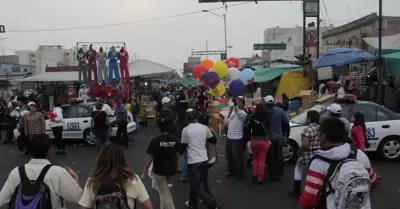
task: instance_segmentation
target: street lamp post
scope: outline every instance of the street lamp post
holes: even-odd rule
[[[227,4],[225,4],[225,13],[222,15],[220,15],[209,10],[202,10],[203,12],[207,12],[219,17],[223,19],[224,21],[224,31],[225,47],[225,53],[227,57],[228,48],[227,37],[227,18],[226,20],[227,16]]]

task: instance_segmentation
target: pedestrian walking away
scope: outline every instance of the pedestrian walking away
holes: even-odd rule
[[[148,194],[144,185],[138,175],[134,174],[129,168],[126,161],[123,150],[117,144],[108,144],[102,148],[97,158],[94,170],[87,181],[85,185],[83,193],[79,203],[81,209],[110,208],[133,209],[139,204],[144,209],[152,209],[152,205]]]
[[[301,139],[302,141],[300,149],[300,156],[297,161],[296,165],[294,169],[294,174],[293,189],[289,192],[289,196],[293,196],[296,197],[300,196],[301,192],[300,193],[301,182],[303,174],[309,166],[310,162],[314,156],[316,151],[320,149],[319,132],[319,128],[320,116],[318,112],[314,110],[307,111],[307,119],[308,127],[304,128],[301,134]]]
[[[271,95],[267,95],[264,99],[267,110],[268,115],[271,122],[268,131],[269,140],[271,141],[270,155],[269,155],[271,159],[269,161],[268,170],[270,177],[270,181],[280,181],[281,177],[283,174],[284,167],[283,162],[283,152],[282,154],[284,140],[283,127],[287,126],[289,122],[288,116],[287,115],[282,108],[276,107],[274,99]]]
[[[186,113],[189,121],[189,125],[183,129],[182,133],[182,137],[181,144],[182,142],[181,152],[186,150],[187,152],[188,176],[190,184],[190,188],[189,201],[185,202],[186,207],[196,209],[198,208],[198,202],[199,198],[204,201],[204,202],[209,208],[216,209],[220,207],[214,197],[209,194],[204,188],[207,188],[209,183],[208,180],[208,159],[206,145],[207,141],[211,143],[216,144],[216,140],[211,133],[209,129],[205,126],[197,122],[197,116],[196,112],[192,109],[188,109]]]
[[[54,105],[53,111],[49,114],[50,124],[54,137],[55,143],[57,147],[56,155],[65,155],[66,153],[66,146],[62,136],[64,122],[63,119],[63,113],[59,103],[57,101]]]
[[[97,104],[96,105],[96,110],[92,112],[91,117],[92,118],[91,123],[91,127],[94,134],[96,138],[97,146],[99,148],[106,144],[108,144],[109,140],[109,132],[111,128],[108,122],[108,117],[106,112],[102,111],[104,104],[100,103],[99,103]]]
[[[177,162],[178,158],[179,144],[176,136],[168,134],[169,126],[171,123],[167,117],[161,120],[158,125],[161,135],[152,139],[148,147],[147,152],[148,156],[141,177],[143,179],[145,178],[147,173],[150,172],[149,176],[152,176],[154,182],[159,193],[160,199],[160,209],[175,209],[175,207],[170,189],[168,185],[168,181],[171,177],[177,173]],[[153,164],[151,172],[148,170]]]
[[[253,183],[264,184],[264,176],[265,164],[268,152],[270,146],[270,142],[268,138],[268,129],[270,125],[269,117],[268,117],[266,109],[264,104],[258,104],[254,114],[250,116],[249,123],[249,127],[251,131],[251,137],[250,144],[252,152],[253,164],[253,180],[252,178]]]
[[[75,204],[77,204],[82,195],[82,190],[79,184],[79,180],[77,174],[71,168],[52,165],[49,160],[51,158],[52,150],[52,143],[48,136],[44,135],[35,135],[31,145],[31,149],[32,159],[27,164],[14,168],[9,175],[0,193],[0,208],[6,204],[15,205],[33,205],[33,208],[51,208],[56,209],[65,208],[65,201]],[[28,200],[22,203],[19,197],[24,196],[31,196],[33,195],[38,198]],[[43,190],[38,190],[31,186],[33,181],[43,186],[37,188],[46,188]]]

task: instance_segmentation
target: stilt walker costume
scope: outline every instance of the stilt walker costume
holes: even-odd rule
[[[88,80],[89,82],[94,80],[95,81],[97,81],[97,66],[96,61],[97,53],[93,48],[92,43],[89,47],[89,52],[88,50],[86,58],[88,59],[87,69],[88,75]],[[92,72],[94,75],[94,79],[92,80]]]
[[[104,52],[102,47],[100,47],[98,54],[97,52],[98,67],[98,71],[99,81],[109,82],[108,81],[107,68],[106,66],[107,54]]]
[[[129,55],[127,51],[126,51],[124,47],[121,47],[120,51],[118,55],[118,57],[120,61],[120,66],[121,76],[123,83],[128,82],[129,82],[130,77],[129,72],[128,65]]]
[[[79,48],[77,55],[77,59],[79,64],[78,68],[79,80],[80,84],[82,82],[86,82],[87,80],[86,63],[86,57],[85,53],[82,48]],[[83,75],[83,79],[82,81],[82,77]]]
[[[118,57],[118,51],[117,53],[114,46],[113,46],[108,53],[109,65],[109,73],[108,77],[109,81],[108,82],[110,83],[114,81],[114,80],[119,83],[120,79],[120,75],[119,74],[117,61]],[[116,76],[114,77],[113,78],[113,73]]]

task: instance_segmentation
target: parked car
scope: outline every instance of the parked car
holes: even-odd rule
[[[88,103],[77,103],[64,105],[60,106],[63,111],[63,118],[64,123],[63,130],[63,139],[83,140],[84,143],[88,145],[96,145],[96,139],[94,138],[90,128],[91,122],[91,115],[93,111],[96,104],[95,102],[90,102]],[[114,109],[113,111],[113,115],[109,117],[109,121],[112,127],[109,134],[110,138],[116,137],[117,129],[116,119]],[[128,123],[127,125],[128,135],[136,130],[136,124],[133,120],[131,113],[128,113]],[[50,138],[54,138],[54,136],[50,126],[50,120],[46,118],[45,125],[45,132]],[[16,128],[14,131],[15,137],[19,134]]]
[[[376,152],[385,160],[392,161],[400,159],[400,115],[385,107],[369,101],[363,101],[359,100],[351,101],[340,100],[335,102],[341,105],[342,109],[342,116],[346,118],[350,121],[351,115],[355,112],[361,112],[364,114],[367,130],[366,137],[371,146],[365,152]],[[301,132],[306,127],[307,119],[307,112],[311,110],[315,110],[320,113],[321,119],[322,120],[330,115],[327,108],[332,102],[326,102],[322,103],[318,103],[310,108],[303,111],[290,119],[291,132],[289,137],[284,144],[283,149],[284,162],[295,162],[297,158],[297,153],[301,143]],[[251,155],[250,145],[248,143],[248,150]]]

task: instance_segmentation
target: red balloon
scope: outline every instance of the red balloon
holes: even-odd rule
[[[229,68],[233,67],[238,68],[240,68],[239,60],[238,59],[234,57],[231,57],[227,59],[226,62]]]
[[[193,77],[200,80],[201,82],[203,79],[203,77],[206,72],[208,72],[208,69],[202,65],[196,65],[198,66],[194,67],[193,72]]]

